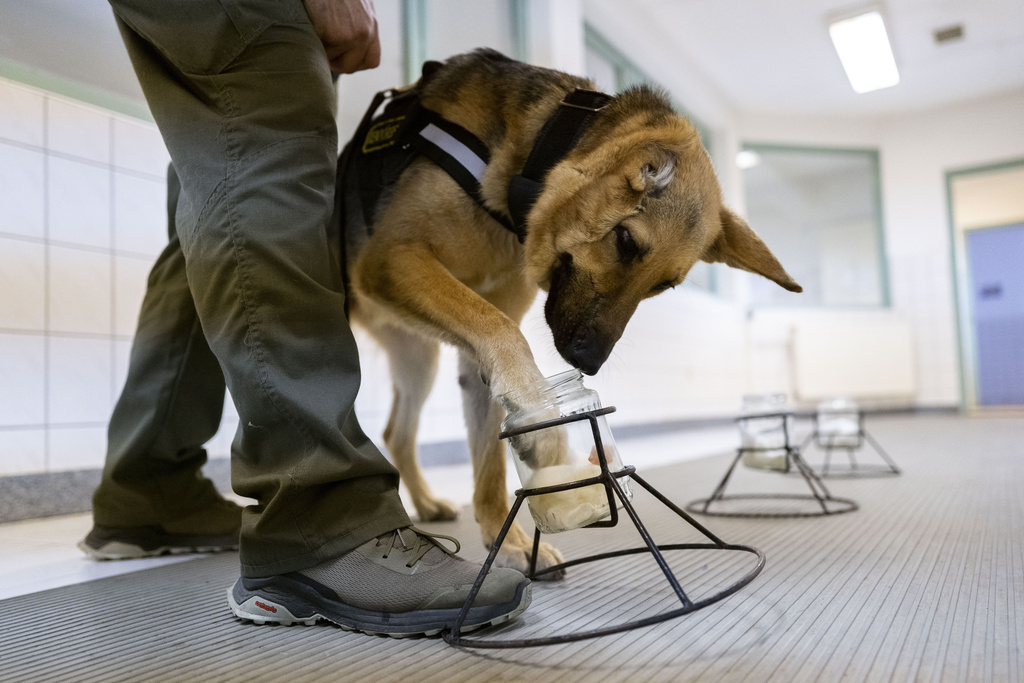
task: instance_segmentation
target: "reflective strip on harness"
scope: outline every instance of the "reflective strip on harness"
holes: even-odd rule
[[[490,159],[490,152],[484,143],[471,132],[420,105],[418,89],[385,91],[378,93],[339,162],[339,183],[362,210],[347,211],[345,231],[356,230],[357,221],[362,223],[362,231],[369,232],[374,220],[377,204],[383,192],[393,185],[418,152],[444,170],[485,212],[524,243],[527,232],[526,218],[543,189],[544,176],[573,149],[594,115],[604,108],[612,98],[604,93],[578,89],[566,94],[558,109],[543,126],[522,171],[510,179],[506,197],[508,215],[489,207],[481,192],[481,180]],[[429,62],[424,67],[424,78],[418,88],[440,67]],[[374,118],[378,108],[387,99],[391,100],[380,117]]]
[[[449,174],[478,205],[505,228],[514,234],[521,243],[525,240],[525,230],[520,230],[509,217],[488,207],[482,195],[480,182],[489,161],[489,150],[483,142],[469,131],[429,110],[420,109],[410,129],[413,133],[411,146],[432,161]]]
[[[418,134],[439,147],[469,172],[478,182],[482,176],[486,167],[486,161],[473,152],[470,148],[445,131],[431,122]]]

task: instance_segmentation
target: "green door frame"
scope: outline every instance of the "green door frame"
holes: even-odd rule
[[[1024,166],[1024,158],[946,171],[945,178],[947,221],[950,238],[951,265],[954,288],[954,306],[956,317],[958,360],[960,376],[960,395],[961,411],[965,413],[985,410],[977,403],[977,370],[976,347],[973,330],[970,299],[969,278],[964,231],[958,230],[955,219],[953,197],[953,182],[960,177],[984,174]],[[998,226],[977,226],[978,229]]]

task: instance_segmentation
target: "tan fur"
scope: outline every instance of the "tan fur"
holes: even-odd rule
[[[714,171],[694,127],[647,90],[621,95],[597,117],[575,149],[548,174],[544,190],[528,218],[528,236],[524,245],[479,208],[446,173],[426,160],[415,161],[401,177],[387,205],[381,208],[371,237],[352,262],[352,316],[382,344],[390,359],[395,396],[385,440],[422,520],[452,519],[456,510],[431,494],[418,468],[415,445],[419,414],[436,372],[438,341],[457,346],[475,483],[474,510],[487,545],[497,536],[509,510],[505,479],[505,445],[496,438],[504,412],[498,398],[511,391],[522,391],[543,378],[518,327],[539,289],[549,290],[546,314],[558,351],[572,363],[581,348],[584,370],[592,373],[605,359],[640,301],[680,282],[698,259],[717,261],[763,274],[795,292],[800,290],[748,225],[724,207]],[[505,211],[508,179],[522,168],[540,129],[572,87],[594,88],[591,83],[561,73],[522,65],[485,50],[451,59],[424,90],[422,104],[476,134],[491,150],[492,158],[480,183],[489,208]],[[499,553],[498,562],[526,571],[532,539],[515,524]],[[622,262],[616,226],[624,226],[643,250],[642,258]],[[539,569],[561,561],[555,549],[543,543]]]

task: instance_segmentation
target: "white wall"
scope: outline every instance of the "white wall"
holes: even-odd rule
[[[917,331],[921,403],[958,403],[960,399],[960,374],[957,356],[956,314],[945,172],[1024,157],[1024,90],[999,96],[883,122],[881,142],[886,215],[894,307],[913,321]]]
[[[913,323],[916,341],[917,405],[957,405],[959,388],[944,175],[947,170],[1024,157],[1024,93],[1018,92],[934,111],[914,112],[884,120],[783,117],[736,111],[679,51],[668,31],[653,34],[638,24],[627,5],[609,0],[539,0],[530,3],[530,48],[537,64],[583,68],[583,20],[594,26],[713,129],[715,160],[728,202],[742,210],[742,175],[732,162],[741,141],[871,147],[881,151],[883,194],[893,309],[880,311],[747,311],[749,274],[728,271],[725,298],[680,289],[643,303],[603,371],[588,382],[618,409],[613,425],[733,415],[744,392],[790,391],[789,330],[800,317],[901,317]],[[165,241],[163,176],[167,157],[153,125],[23,85],[0,80],[0,372],[0,475],[101,466],[106,422],[125,375],[127,356],[148,269]],[[385,49],[381,69],[341,79],[339,121],[343,139],[351,132],[375,91],[401,84],[399,0],[376,1]],[[464,432],[453,351],[443,354],[437,385],[426,407],[420,439],[427,442],[461,438]],[[364,335],[359,334],[365,376],[356,409],[368,433],[379,442],[391,395],[384,359]],[[523,326],[541,368],[549,375],[565,367],[552,347],[538,300]],[[223,428],[209,448],[214,455],[226,455],[237,418],[229,406]],[[508,31],[500,22],[478,35],[478,44],[508,49]],[[444,38],[435,34],[431,54],[445,54]]]
[[[1024,157],[1024,93],[1020,91],[932,110],[907,112],[899,116],[869,120],[819,117],[783,117],[746,111],[740,115],[739,132],[744,141],[840,147],[868,147],[880,150],[886,250],[888,259],[892,313],[910,321],[914,330],[918,388],[914,403],[919,406],[954,406],[960,403],[960,374],[957,352],[956,317],[945,177],[947,171]],[[764,343],[752,353],[774,356],[773,366],[784,363],[784,349],[779,344],[780,330],[807,313],[782,311],[755,315],[755,325],[764,327],[763,335],[774,338],[774,352],[769,353]]]

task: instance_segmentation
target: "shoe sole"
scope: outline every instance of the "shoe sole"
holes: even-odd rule
[[[236,617],[259,625],[274,624],[288,626],[296,624],[312,626],[321,621],[329,622],[347,631],[357,631],[372,635],[384,635],[394,638],[404,638],[418,636],[436,636],[453,625],[462,609],[433,610],[411,613],[417,615],[373,613],[336,603],[331,610],[314,609],[306,616],[297,616],[284,605],[264,595],[252,594],[240,602],[236,599],[235,587],[228,587],[227,598],[232,612]],[[529,607],[532,599],[532,585],[528,582],[521,585],[512,601],[504,606],[495,606],[471,608],[467,621],[460,630],[466,632],[501,624],[516,618]],[[479,618],[481,612],[486,613],[502,612],[488,618]],[[514,607],[507,609],[514,602]]]
[[[238,550],[238,545],[219,545],[169,546],[165,545],[152,548],[144,548],[134,544],[117,541],[108,542],[97,548],[93,548],[84,541],[80,541],[76,546],[92,559],[100,561],[110,561],[151,558],[165,555],[188,554],[206,554]]]

